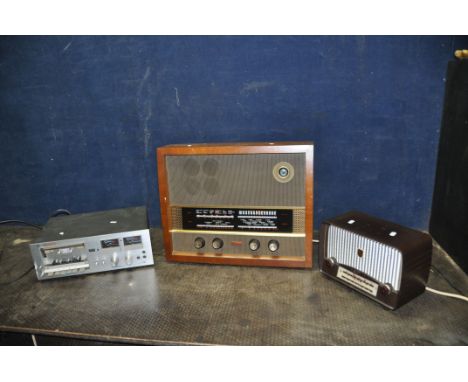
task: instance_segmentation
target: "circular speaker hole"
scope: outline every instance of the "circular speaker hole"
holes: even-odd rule
[[[190,158],[186,160],[184,164],[183,170],[185,174],[191,176],[195,176],[199,173],[200,169],[200,165],[199,164],[195,159],[191,158]]]
[[[191,178],[193,179],[186,179],[184,183],[184,188],[187,193],[191,195],[194,195],[198,193],[200,189],[201,186],[199,181],[195,179]]]
[[[217,180],[213,178],[208,178],[204,183],[203,187],[206,193],[207,193],[210,195],[214,195],[218,193],[220,188],[219,184]]]
[[[202,168],[204,173],[209,176],[215,176],[218,171],[219,167],[219,163],[217,160],[210,158],[211,159],[206,159],[203,163],[203,164]]]

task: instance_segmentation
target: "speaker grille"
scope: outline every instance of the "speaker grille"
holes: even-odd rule
[[[173,207],[171,208],[172,224],[172,229],[182,229],[183,227],[182,213],[182,209],[178,207]]]
[[[170,205],[196,206],[220,206],[224,205],[239,206],[296,206],[301,207],[305,206],[305,153],[287,153],[283,154],[247,154],[175,156],[166,156]],[[273,169],[279,162],[288,162],[294,169],[294,176],[290,182],[284,183],[277,181],[273,175]]]
[[[400,290],[402,266],[402,257],[401,252],[391,247],[332,225],[329,227],[327,241],[327,252],[326,257],[331,258],[335,258],[338,263],[344,265],[351,267],[368,275],[381,283],[389,283],[396,291]]]
[[[304,233],[305,231],[305,209],[294,209],[293,212],[293,232],[296,233]]]
[[[188,158],[184,161],[183,170],[184,174],[188,176],[197,176],[200,170],[200,166],[198,162],[192,158]]]

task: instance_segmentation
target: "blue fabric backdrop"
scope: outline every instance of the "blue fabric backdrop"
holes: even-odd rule
[[[315,140],[315,227],[323,219],[351,209],[358,209],[413,227],[427,229],[429,219],[443,102],[446,66],[456,48],[467,47],[468,39],[461,37],[87,37],[26,37],[0,37],[0,219],[17,218],[44,224],[49,213],[58,208],[67,208],[76,213],[144,204],[148,205],[152,226],[160,222],[155,153],[156,147],[172,143],[238,141]]]

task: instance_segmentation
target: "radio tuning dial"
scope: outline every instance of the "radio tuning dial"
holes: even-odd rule
[[[194,246],[196,249],[200,249],[204,247],[205,245],[205,240],[203,238],[199,237],[197,237],[194,242]]]
[[[212,243],[212,247],[215,249],[219,249],[223,247],[223,241],[221,239],[217,238],[213,239]]]
[[[249,241],[249,246],[250,250],[254,251],[258,250],[260,246],[260,242],[256,239],[253,239]]]
[[[270,240],[268,244],[268,247],[271,252],[276,252],[279,248],[279,242],[276,240]]]

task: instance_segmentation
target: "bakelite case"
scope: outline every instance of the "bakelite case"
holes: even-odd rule
[[[351,211],[322,223],[320,231],[319,260],[320,271],[327,276],[344,284],[392,310],[396,309],[424,292],[429,275],[432,253],[432,239],[430,235],[356,211]],[[385,278],[399,280],[399,287],[388,282]],[[343,274],[347,277],[338,277],[339,268],[349,270]],[[332,238],[330,232],[337,232]],[[336,255],[334,259],[331,252]]]
[[[238,143],[171,145],[157,148],[159,190],[162,224],[166,257],[168,261],[301,268],[312,268],[313,214],[313,142],[273,142],[269,143]],[[192,221],[189,229],[187,222],[187,209],[199,219],[198,211],[209,214],[215,209],[236,215],[227,218],[239,221],[241,213],[274,214],[286,211],[290,232],[271,232],[270,228],[247,227],[235,224],[233,229],[229,220],[213,219],[198,225],[199,221]],[[269,250],[272,239],[279,244],[278,250],[273,252]],[[197,228],[204,226],[213,227],[213,221],[224,224],[224,228]],[[259,246],[258,250],[250,250],[251,240],[256,240]],[[215,239],[222,239],[223,247],[214,249]],[[194,242],[205,245],[201,248],[196,248]],[[258,218],[256,223],[267,220]],[[278,175],[281,168],[284,176]]]

